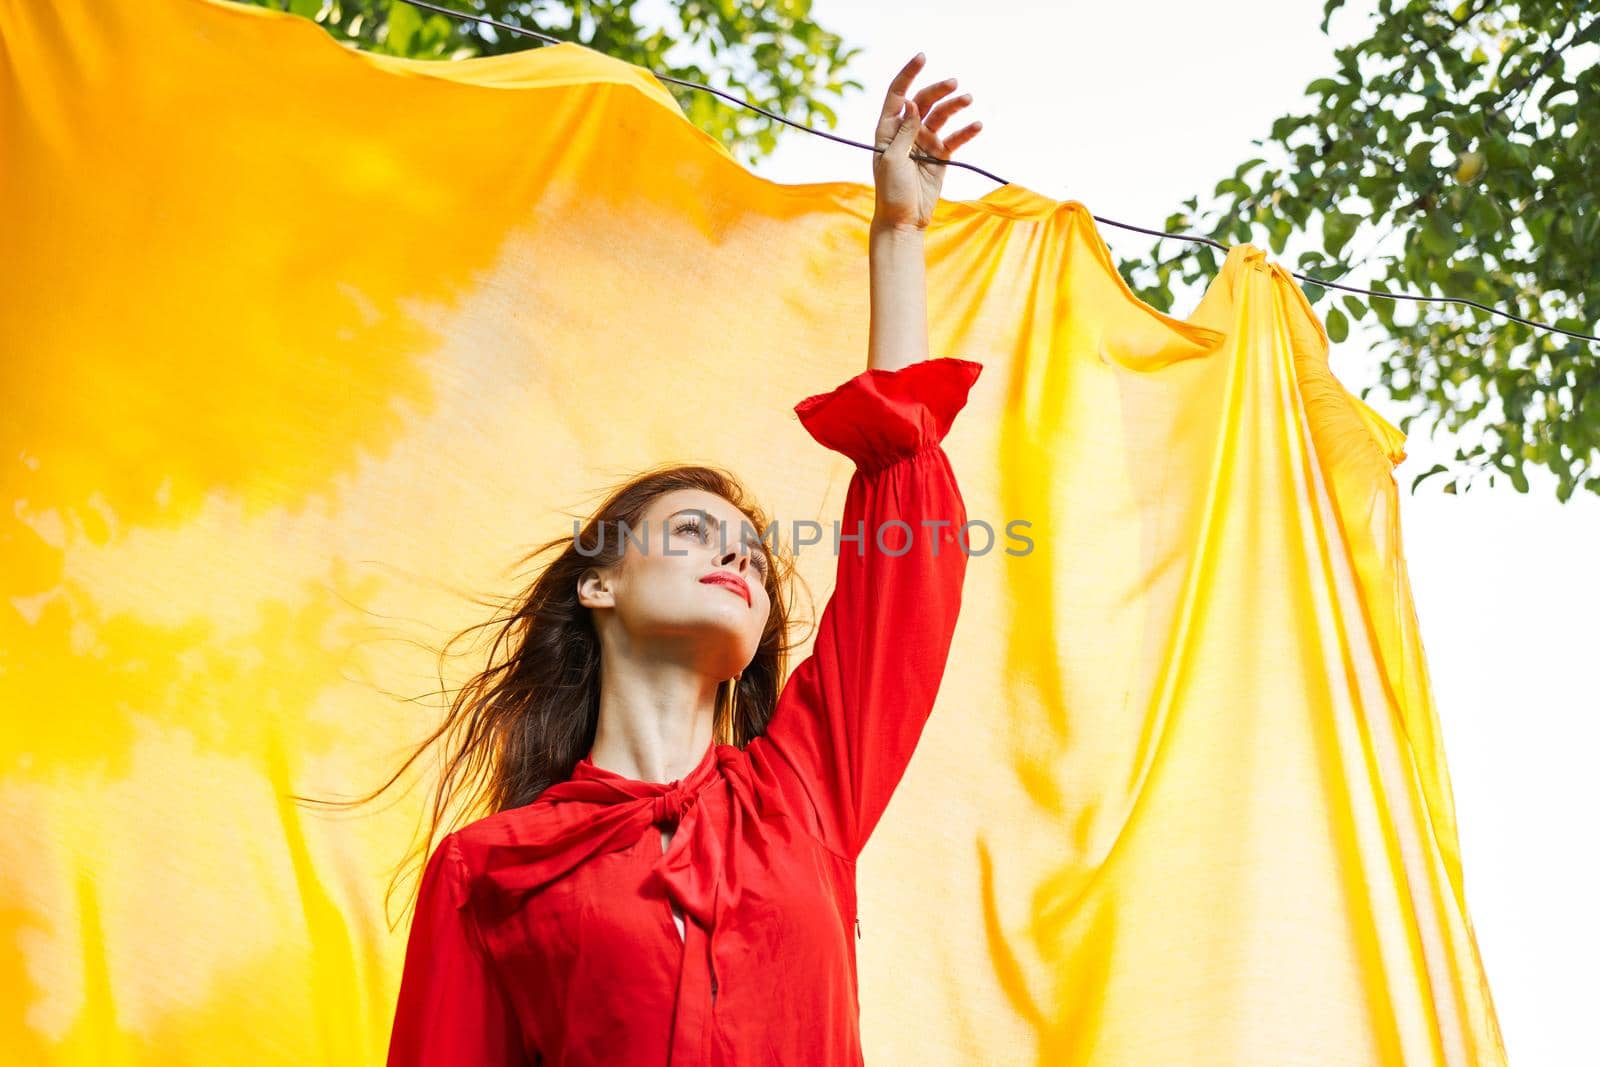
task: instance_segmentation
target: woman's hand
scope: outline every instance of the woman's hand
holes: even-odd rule
[[[940,194],[946,167],[943,163],[910,159],[913,144],[920,154],[946,160],[977,135],[982,123],[972,122],[945,140],[937,134],[955,112],[971,103],[971,93],[939,102],[956,87],[957,81],[952,77],[925,87],[913,96],[907,96],[913,80],[926,61],[921,51],[907,63],[890,83],[876,131],[875,146],[884,149],[873,156],[876,197],[873,227],[923,230],[929,225]]]

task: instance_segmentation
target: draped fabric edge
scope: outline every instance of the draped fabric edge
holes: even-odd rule
[[[1437,708],[1432,698],[1418,620],[1408,578],[1400,526],[1399,488],[1392,469],[1405,459],[1405,434],[1348,391],[1330,370],[1327,332],[1293,277],[1276,263],[1272,268],[1283,288],[1293,293],[1297,314],[1291,328],[1295,377],[1319,465],[1356,580],[1382,676],[1407,741],[1406,750],[1423,797],[1435,847],[1447,877],[1458,914],[1469,924],[1453,794]]]
[[[688,119],[667,87],[651,71],[574,42],[539,46],[515,52],[445,61],[390,56],[346,47],[303,18],[278,11],[219,0],[189,0],[239,17],[281,20],[288,31],[311,34],[331,53],[390,75],[438,79],[466,86],[512,90],[549,88],[586,83],[605,83],[629,86],[693,136],[697,144],[737,169],[742,179],[772,190],[824,197],[830,187],[853,190],[865,205],[871,203],[871,190],[858,181],[832,181],[792,184],[776,182],[756,174],[738,162],[720,141]],[[974,214],[999,219],[1042,222],[1061,212],[1079,215],[1099,265],[1133,306],[1201,349],[1214,348],[1226,335],[1221,331],[1165,313],[1139,298],[1121,275],[1088,207],[1076,199],[1057,200],[1017,183],[1002,184],[976,200],[940,200],[930,229]],[[1395,465],[1404,458],[1402,433],[1332,379],[1364,427],[1366,434]],[[1234,247],[1208,289],[1232,282],[1228,266],[1264,252],[1249,244]],[[1327,333],[1297,285],[1292,286],[1300,306],[1322,339],[1326,367]]]
[[[283,32],[308,34],[326,51],[392,76],[434,79],[467,86],[511,90],[558,87],[575,84],[604,83],[628,85],[638,90],[649,100],[674,114],[703,138],[708,147],[728,159],[734,159],[719,141],[686,119],[666,85],[646,69],[575,42],[537,45],[518,51],[469,57],[457,60],[428,60],[377,53],[344,45],[306,17],[274,9],[252,6],[227,0],[183,0],[201,4],[234,17],[267,19],[280,23]]]

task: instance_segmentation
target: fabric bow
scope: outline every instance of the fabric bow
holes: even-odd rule
[[[529,817],[506,822],[508,840],[489,842],[483,849],[483,869],[473,883],[480,914],[492,920],[511,914],[524,900],[598,854],[632,847],[651,826],[677,827],[667,849],[653,867],[652,876],[680,909],[707,929],[712,926],[730,841],[737,837],[742,810],[753,805],[740,764],[745,755],[737,746],[713,744],[693,771],[671,783],[639,782],[593,766],[587,758],[579,762],[571,778],[548,787],[530,807]]]

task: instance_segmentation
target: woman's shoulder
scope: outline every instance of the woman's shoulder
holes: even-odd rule
[[[554,806],[537,800],[530,803],[480,817],[457,828],[441,839],[441,848],[447,843],[459,855],[469,871],[482,871],[486,857],[498,846],[522,844],[542,836],[549,831],[554,815]]]

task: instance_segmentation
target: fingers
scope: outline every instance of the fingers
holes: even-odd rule
[[[922,129],[921,115],[914,100],[907,100],[905,104],[905,115],[899,121],[899,126],[885,149],[885,156],[895,155],[901,157],[908,156],[912,146],[918,139]]]
[[[926,129],[937,132],[956,111],[970,104],[973,96],[969,93],[956,98],[941,102],[928,113],[923,125]]]
[[[978,133],[982,126],[981,120],[969,124],[944,141],[945,153],[948,156],[973,139]]]
[[[937,133],[955,112],[969,105],[973,98],[970,92],[949,100],[943,99],[957,87],[957,78],[951,77],[924,87],[913,96],[909,95],[912,84],[926,62],[926,55],[920,51],[906,63],[891,81],[878,122],[876,144],[887,149],[891,147],[907,155],[915,143],[932,155],[946,156],[976,136],[982,124],[978,122],[971,123],[951,138],[941,142]]]
[[[916,144],[930,155],[947,159],[958,149],[973,139],[982,127],[981,121],[970,123],[955,134],[941,140],[939,132],[954,114],[972,102],[972,94],[968,93],[939,103],[922,123]]]
[[[880,116],[880,120],[898,118],[905,98],[917,74],[925,63],[926,58],[924,53],[920,52],[907,62],[891,81]]]
[[[920,111],[925,115],[931,112],[935,103],[954,89],[957,84],[957,78],[951,77],[925,87],[917,93],[915,97]]]
[[[904,66],[891,82],[880,113],[880,124],[885,120],[898,118],[916,75],[925,63],[925,55],[920,52]],[[917,93],[915,97],[920,111],[926,116],[938,100],[956,87],[958,80],[952,77],[925,87]]]

